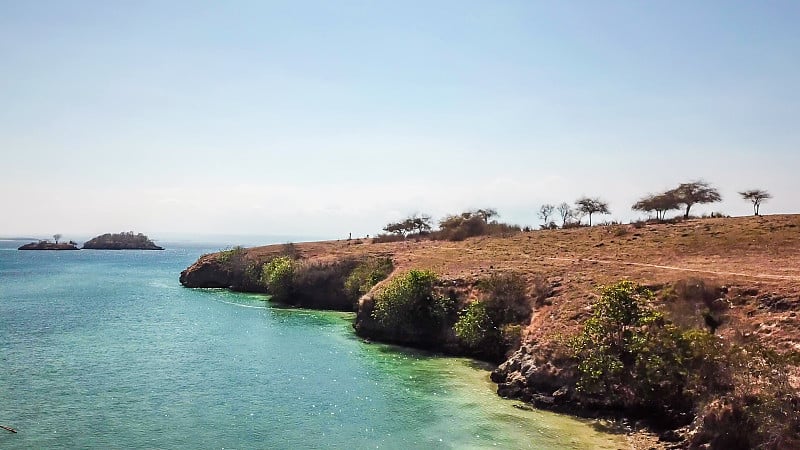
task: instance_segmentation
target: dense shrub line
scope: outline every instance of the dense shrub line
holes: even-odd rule
[[[491,361],[499,361],[519,346],[523,327],[529,323],[533,302],[527,292],[528,288],[526,281],[521,275],[514,273],[495,273],[475,284],[479,297],[467,303],[463,292],[459,293],[445,286],[434,272],[423,270],[412,270],[395,277],[375,294],[370,316],[377,323],[371,332],[396,342],[438,348]]]
[[[653,293],[647,289],[626,280],[604,288],[581,332],[570,343],[579,375],[576,388],[582,398],[605,407],[616,407],[658,420],[669,427],[686,425],[695,418],[691,445],[710,444],[712,448],[740,449],[751,448],[796,448],[800,443],[800,397],[790,387],[787,376],[789,363],[787,359],[753,342],[731,343],[700,329],[681,329],[652,307]]]

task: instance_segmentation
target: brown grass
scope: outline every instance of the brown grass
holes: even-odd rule
[[[545,339],[554,332],[570,332],[587,316],[598,286],[626,278],[659,289],[677,286],[689,295],[692,291],[678,282],[691,279],[722,288],[728,306],[725,321],[717,333],[724,336],[753,335],[781,351],[800,350],[800,230],[800,215],[698,219],[672,224],[619,225],[525,232],[506,237],[478,237],[456,242],[426,240],[354,245],[346,240],[295,244],[302,257],[323,261],[370,255],[392,257],[397,273],[413,268],[435,270],[443,279],[471,283],[499,271],[513,271],[523,275],[531,287],[546,279],[553,288],[546,301],[538,305],[526,333],[528,339]],[[280,252],[280,245],[248,249],[248,258],[261,259]],[[697,305],[713,305],[715,299],[700,297]]]

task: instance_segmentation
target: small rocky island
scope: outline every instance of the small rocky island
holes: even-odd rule
[[[50,242],[46,240],[42,240],[38,242],[33,242],[20,246],[17,250],[80,250],[73,242],[66,243]]]
[[[131,231],[127,232],[115,233],[113,234],[109,233],[98,236],[84,243],[82,249],[88,249],[113,250],[164,250],[164,248],[157,245],[145,235],[141,233],[135,234]]]

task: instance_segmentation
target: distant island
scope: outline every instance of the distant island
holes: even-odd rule
[[[50,242],[46,240],[42,240],[38,242],[33,242],[20,246],[17,250],[80,250],[73,242],[66,243]]]
[[[82,249],[119,250],[163,250],[163,247],[158,246],[145,235],[141,233],[135,234],[131,231],[112,234],[110,233],[98,236],[84,243]]]

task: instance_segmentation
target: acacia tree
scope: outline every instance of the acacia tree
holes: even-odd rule
[[[581,197],[575,203],[578,211],[587,214],[589,218],[589,226],[592,226],[592,214],[596,213],[607,214],[611,214],[607,203],[597,198]]]
[[[632,209],[645,212],[650,212],[655,211],[657,220],[664,220],[667,211],[680,209],[680,202],[671,191],[660,194],[649,194],[638,201],[632,206]]]
[[[404,223],[408,229],[417,231],[417,233],[421,234],[427,231],[430,231],[432,227],[431,224],[432,217],[426,214],[422,214],[420,215],[416,214],[406,219]]]
[[[573,211],[570,205],[566,202],[562,202],[561,204],[557,206],[557,210],[562,220],[562,228],[566,225],[568,220],[573,217]]]
[[[406,231],[405,223],[401,222],[397,222],[393,223],[389,223],[382,229],[388,233],[392,233],[398,235],[404,235]]]
[[[424,214],[415,214],[405,219],[401,222],[391,223],[388,224],[382,229],[386,232],[404,236],[411,233],[416,232],[420,234],[430,230],[432,228],[431,221],[431,216]]]
[[[708,183],[702,180],[698,180],[681,184],[676,188],[667,192],[666,194],[672,195],[676,198],[678,202],[686,206],[684,218],[688,218],[690,209],[693,204],[712,203],[721,201],[721,196],[716,188],[714,188]]]
[[[772,198],[772,195],[768,192],[764,190],[758,189],[750,190],[739,192],[743,199],[751,201],[753,203],[754,211],[754,215],[757,216],[759,215],[759,211],[760,205],[763,201]]]
[[[549,223],[548,219],[553,213],[556,207],[551,204],[543,204],[540,208],[538,215],[539,218],[543,220],[543,227],[547,227]]]
[[[474,214],[481,217],[485,223],[488,223],[490,218],[498,216],[498,213],[496,209],[490,208],[486,208],[482,209],[479,209],[474,212]]]

